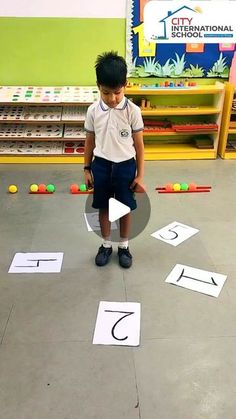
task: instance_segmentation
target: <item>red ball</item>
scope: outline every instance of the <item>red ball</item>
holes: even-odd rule
[[[70,186],[70,190],[72,194],[73,193],[78,192],[79,188],[78,184],[73,184]]]
[[[194,183],[190,183],[189,186],[188,190],[191,191],[196,191],[197,189],[197,185]]]
[[[165,190],[170,192],[171,191],[173,190],[173,185],[170,183],[169,183],[165,185]]]
[[[44,184],[39,184],[38,187],[38,192],[42,192],[41,193],[46,191],[46,185]]]

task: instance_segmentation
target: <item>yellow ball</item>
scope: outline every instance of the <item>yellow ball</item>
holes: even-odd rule
[[[30,192],[38,192],[38,185],[36,184],[31,184],[30,187]]]
[[[15,185],[11,185],[8,187],[8,191],[13,194],[17,192],[18,190],[17,186]]]
[[[181,187],[182,186],[178,183],[175,183],[173,186],[173,190],[176,191],[180,191]]]

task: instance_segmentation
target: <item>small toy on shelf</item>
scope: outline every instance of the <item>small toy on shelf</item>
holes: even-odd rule
[[[175,89],[178,88],[182,88],[186,89],[187,88],[196,87],[197,85],[197,83],[195,82],[191,82],[187,80],[177,81],[173,81],[168,80],[152,85],[145,84],[140,86],[141,89],[160,89],[171,88]],[[130,86],[128,87],[132,87],[134,86]]]

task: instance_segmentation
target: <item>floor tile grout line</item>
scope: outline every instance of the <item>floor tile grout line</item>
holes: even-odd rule
[[[138,408],[139,418],[140,419],[141,419],[141,415],[140,402],[139,392],[137,380],[137,376],[135,363],[134,354],[134,350],[132,350],[132,357],[134,372],[135,385],[136,389],[136,394],[137,400],[135,408]]]
[[[135,407],[136,408],[138,408],[139,419],[141,419],[140,401],[139,395],[139,391],[137,382],[137,378],[135,362],[134,355],[134,350],[132,350],[132,357],[134,372],[135,385],[136,391],[136,395],[137,401]],[[125,297],[126,303],[128,298],[127,295],[127,290],[125,280],[125,274],[123,271],[123,276],[122,276],[124,288],[125,293]]]
[[[145,342],[159,340],[196,340],[196,341],[200,339],[210,339],[229,338],[236,338],[236,335],[218,335],[220,336],[214,335],[216,336],[182,336],[164,337],[156,337],[144,338],[143,341]]]
[[[127,291],[125,281],[125,274],[123,271],[122,275],[122,279],[124,288],[125,296],[125,300],[127,303]]]
[[[13,310],[14,304],[12,304],[8,317],[6,323],[3,333],[0,344],[1,345],[3,344],[4,336],[5,338],[6,331],[10,318],[11,315]]]

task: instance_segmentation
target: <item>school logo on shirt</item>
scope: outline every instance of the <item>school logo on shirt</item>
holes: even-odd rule
[[[121,138],[128,138],[129,136],[129,131],[127,129],[123,129],[119,131],[119,134]]]

